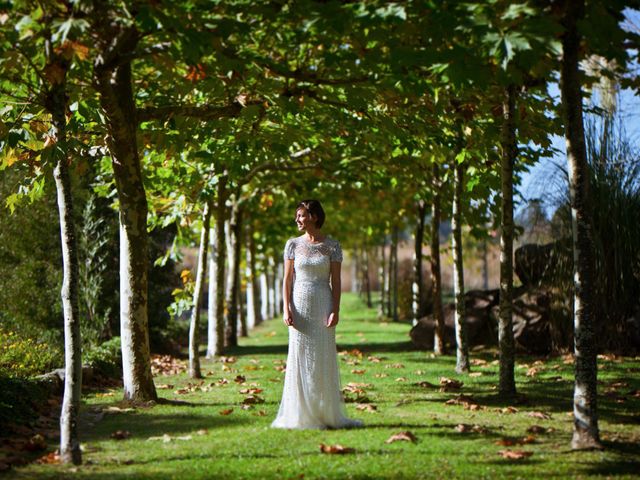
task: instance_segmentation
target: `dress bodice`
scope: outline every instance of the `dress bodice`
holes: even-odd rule
[[[330,262],[342,262],[342,251],[338,241],[327,237],[322,242],[314,243],[308,241],[305,235],[299,237],[293,238],[287,241],[284,254],[285,259],[294,260],[294,273],[295,271],[294,283],[310,282],[315,283],[328,283],[330,275]]]

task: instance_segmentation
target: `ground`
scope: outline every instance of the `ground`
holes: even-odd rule
[[[19,479],[49,478],[92,479],[284,479],[486,478],[636,478],[640,471],[640,358],[599,357],[600,428],[605,450],[574,453],[570,448],[572,425],[571,405],[573,365],[571,356],[548,358],[517,357],[517,398],[506,402],[497,397],[497,352],[488,348],[472,352],[472,375],[455,375],[455,358],[413,350],[408,342],[409,324],[378,321],[374,309],[367,309],[355,295],[344,296],[341,322],[337,329],[341,371],[349,415],[366,422],[362,429],[327,431],[284,431],[269,428],[279,405],[286,355],[286,328],[278,318],[264,323],[224,358],[203,362],[204,381],[191,381],[184,372],[156,376],[156,385],[164,402],[151,406],[131,407],[120,402],[121,389],[86,392],[84,398],[81,431],[85,465],[77,467],[36,462],[13,470],[5,475]],[[184,365],[170,358],[156,361],[165,373]],[[321,444],[330,451],[351,447],[355,451],[343,454],[321,453]],[[403,432],[408,440],[388,442],[391,436]]]

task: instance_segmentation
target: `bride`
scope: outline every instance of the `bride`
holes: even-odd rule
[[[285,265],[283,287],[284,323],[289,327],[289,346],[282,400],[277,417],[272,423],[274,428],[309,429],[340,428],[361,426],[362,422],[347,418],[340,390],[340,383],[335,338],[335,327],[339,320],[341,283],[340,276],[342,253],[339,242],[323,235],[320,230],[324,222],[325,214],[318,200],[304,200],[297,206],[295,219],[299,231],[305,231],[304,235],[288,240],[285,246],[284,257]]]

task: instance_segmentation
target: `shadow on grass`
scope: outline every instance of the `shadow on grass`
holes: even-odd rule
[[[387,353],[417,351],[410,342],[405,342],[369,343],[346,343],[338,342],[337,347],[338,351],[347,350],[358,350],[365,354],[389,352]],[[263,355],[274,354],[287,355],[288,344],[278,344],[276,345],[255,345],[239,346],[231,348],[227,351],[227,355],[239,356],[252,355]]]
[[[81,425],[82,434],[81,438],[86,442],[108,440],[113,432],[120,430],[125,430],[131,433],[132,438],[145,439],[149,437],[160,436],[165,434],[174,435],[194,432],[202,429],[211,430],[220,429],[243,423],[247,423],[247,419],[230,416],[223,416],[216,414],[194,414],[190,412],[186,414],[155,414],[150,415],[132,412],[115,414],[104,419],[95,426]]]

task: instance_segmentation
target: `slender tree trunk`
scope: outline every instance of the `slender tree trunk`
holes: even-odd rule
[[[445,353],[444,331],[445,325],[442,297],[442,283],[440,253],[440,235],[439,231],[441,220],[441,198],[440,193],[441,187],[438,163],[433,163],[434,194],[431,207],[432,212],[431,225],[431,257],[430,262],[434,317],[435,321],[434,338],[434,353],[441,355]]]
[[[417,324],[418,320],[425,315],[423,307],[424,301],[423,257],[422,254],[422,248],[424,241],[425,218],[426,212],[426,204],[423,200],[419,200],[416,205],[417,209],[417,220],[414,241],[414,277],[412,287],[412,302],[413,324]]]
[[[234,347],[238,345],[238,330],[237,326],[238,322],[238,288],[239,266],[239,253],[237,233],[237,226],[239,218],[239,210],[236,197],[234,198],[229,221],[227,225],[227,251],[228,262],[226,302],[225,339],[225,347]]]
[[[266,271],[266,260],[263,258],[263,269],[265,269],[260,275],[260,293],[261,297],[260,301],[261,315],[263,321],[269,319],[269,296],[268,279]]]
[[[209,241],[210,223],[212,204],[212,200],[208,199],[204,205],[203,214],[203,222],[199,249],[196,279],[193,302],[193,309],[191,317],[189,333],[189,374],[190,378],[202,378],[199,355],[199,336],[200,310],[201,300],[204,288],[204,280],[206,276],[207,264],[207,257]]]
[[[225,171],[219,178],[217,188],[217,200],[216,231],[217,235],[216,242],[217,266],[216,277],[216,336],[215,355],[221,355],[225,349],[225,281],[225,268],[226,246],[225,230],[226,214],[226,200],[228,195],[227,186],[227,175]]]
[[[282,290],[277,286],[283,284],[283,270],[284,266],[282,262],[279,257],[275,257],[274,260],[275,267],[274,270],[275,272],[274,277],[275,281],[274,296],[275,312],[283,312],[283,307]],[[274,317],[276,314],[274,312]]]
[[[241,206],[238,206],[238,210],[236,218],[236,223],[233,227],[233,233],[235,237],[235,250],[234,254],[236,258],[235,262],[236,274],[235,282],[236,280],[236,302],[238,310],[238,323],[237,325],[240,330],[240,337],[248,337],[248,332],[246,312],[246,303],[242,301],[241,268],[241,259],[243,240],[243,211]]]
[[[393,262],[393,269],[390,273],[392,276],[392,296],[391,317],[395,323],[399,321],[398,312],[398,247],[399,227],[394,224],[392,235],[392,249],[391,254]]]
[[[393,265],[393,233],[391,237],[389,252],[387,266],[387,275],[385,288],[386,292],[386,314],[387,318],[392,318],[392,295],[393,273],[394,268]]]
[[[454,271],[455,317],[456,349],[456,372],[460,373],[467,372],[471,369],[468,354],[466,322],[464,278],[462,248],[462,222],[461,201],[464,166],[455,160],[454,172],[455,174],[454,183],[455,181],[452,218],[452,244]]]
[[[212,229],[210,241],[209,279],[208,286],[208,330],[207,353],[206,358],[213,358],[218,352],[216,351],[217,327],[217,309],[218,295],[217,270],[218,254],[217,250],[219,230],[215,225]]]
[[[589,179],[585,145],[582,109],[582,95],[579,68],[579,54],[581,38],[577,24],[584,16],[584,0],[564,1],[565,9],[562,24],[566,28],[562,38],[563,54],[561,69],[561,91],[565,129],[572,215],[575,293],[574,302],[574,338],[575,358],[574,413],[574,431],[571,445],[573,449],[601,448],[599,433],[597,407],[597,365],[594,306],[595,258],[591,220],[592,216],[592,207],[590,203]]]
[[[250,268],[250,280],[252,287],[252,301],[253,315],[255,320],[254,325],[256,326],[263,322],[261,307],[260,280],[257,273],[256,260],[256,249],[255,240],[251,232],[248,236],[248,244],[247,249],[249,253],[250,257],[248,261]]]
[[[482,242],[482,268],[483,288],[485,291],[489,289],[489,276],[488,267],[489,269],[488,260],[488,242],[485,237]]]
[[[505,96],[503,104],[502,144],[501,167],[501,243],[500,266],[500,301],[498,331],[500,361],[499,376],[499,392],[502,397],[509,397],[516,394],[515,375],[515,350],[512,315],[513,285],[513,246],[514,230],[513,207],[513,169],[517,154],[517,146],[515,116],[516,108],[516,90],[515,85],[511,84],[505,90]]]
[[[65,371],[63,400],[60,419],[60,456],[63,463],[81,464],[82,459],[78,434],[78,418],[80,406],[82,379],[82,362],[81,339],[78,299],[79,267],[70,176],[68,169],[68,150],[66,126],[66,73],[69,67],[68,62],[60,58],[53,52],[51,42],[46,41],[47,64],[58,68],[65,73],[60,83],[52,83],[46,99],[46,107],[52,118],[52,136],[55,140],[57,159],[53,174],[56,183],[63,265],[63,279],[61,291],[64,319]]]
[[[386,283],[387,279],[386,270],[386,256],[384,240],[380,248],[380,259],[378,271],[380,288],[380,300],[378,314],[378,318],[383,318],[386,313],[386,304],[385,300],[386,296]]]
[[[361,288],[360,287],[359,268],[358,253],[357,246],[353,246],[352,252],[351,273],[352,282],[351,285],[351,293],[360,293]]]
[[[270,318],[274,318],[277,314],[276,309],[276,293],[277,287],[276,283],[277,279],[276,270],[276,263],[273,258],[274,257],[269,256],[268,259],[268,294],[269,316]]]
[[[366,299],[368,309],[373,307],[371,296],[371,286],[369,276],[369,255],[368,246],[365,244],[362,251],[363,255],[363,283]]]
[[[246,321],[247,329],[250,330],[257,324],[257,318],[259,314],[256,308],[255,301],[255,283],[254,279],[255,271],[255,266],[253,263],[253,256],[255,252],[252,249],[251,244],[253,240],[251,230],[246,230],[245,257],[245,271],[246,293]]]
[[[131,61],[125,58],[130,57],[137,46],[139,35],[135,27],[120,27],[105,33],[101,40],[104,44],[94,66],[94,83],[100,95],[100,101],[106,119],[107,141],[111,155],[115,182],[120,206],[120,310],[124,395],[125,401],[144,402],[158,399],[151,372],[147,308],[148,300],[148,262],[147,205],[137,144],[137,124],[132,85]]]

